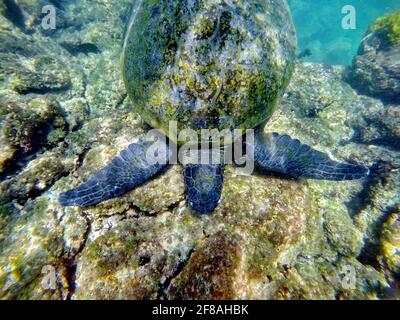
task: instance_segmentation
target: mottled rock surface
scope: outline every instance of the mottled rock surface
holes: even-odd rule
[[[385,101],[392,102],[398,104],[400,103],[400,11],[379,19],[373,24],[369,28],[359,48],[358,54],[354,59],[352,68],[348,77],[348,81],[358,90],[362,93],[370,95],[374,97],[380,98]]]
[[[258,299],[371,299],[390,297],[399,280],[398,259],[399,247],[398,208],[400,201],[399,149],[386,141],[389,136],[398,136],[399,119],[394,116],[399,105],[385,105],[373,98],[359,95],[342,80],[344,68],[298,63],[286,95],[265,130],[289,134],[341,160],[385,164],[377,174],[366,180],[349,182],[297,181],[257,172],[251,176],[243,176],[233,167],[227,166],[221,204],[210,216],[197,216],[186,207],[181,166],[173,166],[156,178],[123,196],[86,209],[60,207],[57,202],[58,195],[83,181],[128,145],[144,135],[147,129],[127,98],[119,68],[119,58],[125,23],[129,15],[129,1],[96,1],[78,1],[64,6],[62,29],[43,34],[35,23],[30,33],[23,32],[10,19],[0,16],[0,36],[11,41],[0,43],[1,60],[7,68],[0,69],[0,92],[6,103],[1,110],[1,168],[3,176],[0,185],[0,298],[39,299],[172,299],[176,298],[201,299],[243,298]],[[19,74],[16,52],[27,60],[23,67],[30,67],[35,59],[44,55],[67,67],[70,86],[42,91],[18,91],[12,79]],[[25,154],[24,147],[29,136],[41,143]],[[50,70],[27,69],[45,79]]]

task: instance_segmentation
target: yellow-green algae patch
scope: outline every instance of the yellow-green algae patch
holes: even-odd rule
[[[400,44],[400,11],[380,18],[375,21],[370,28],[371,31],[380,33],[386,38],[390,45]]]

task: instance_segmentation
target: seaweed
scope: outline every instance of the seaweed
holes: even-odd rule
[[[400,44],[400,10],[398,12],[391,14],[385,16],[378,19],[374,22],[370,28],[370,31],[375,32],[383,36],[389,45],[395,45]]]

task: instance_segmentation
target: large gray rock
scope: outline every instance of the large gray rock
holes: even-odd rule
[[[362,93],[370,95],[382,99],[382,100],[399,104],[400,98],[400,12],[379,19],[370,27],[363,40],[360,46],[358,54],[354,59],[352,68],[348,77],[348,81],[358,90]]]

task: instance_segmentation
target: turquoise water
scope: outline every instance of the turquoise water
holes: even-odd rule
[[[294,22],[297,30],[298,41],[300,50],[310,49],[312,55],[304,59],[307,61],[346,65],[351,64],[352,58],[356,53],[363,35],[369,26],[374,20],[383,15],[400,9],[400,0],[294,0],[289,0],[288,2],[291,8]],[[342,26],[342,20],[345,14],[342,14],[342,8],[346,5],[352,5],[356,11],[356,29],[343,30]]]

